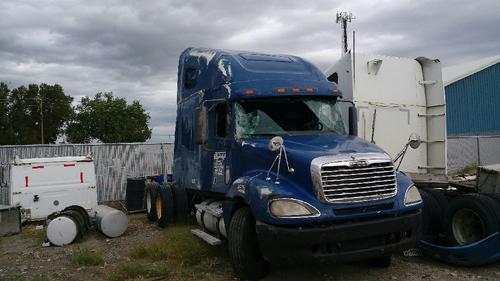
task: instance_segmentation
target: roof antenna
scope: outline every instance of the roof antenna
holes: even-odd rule
[[[352,19],[355,19],[351,11],[347,12],[343,11],[344,12],[337,12],[336,15],[336,23],[340,23],[343,32],[342,37],[342,46],[341,55],[343,55],[348,52],[347,30],[347,23],[352,21]]]

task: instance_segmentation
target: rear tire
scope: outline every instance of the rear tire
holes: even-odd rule
[[[372,266],[373,266],[381,268],[386,268],[390,266],[392,261],[392,255],[387,255],[389,256],[384,256],[371,259],[367,262]]]
[[[451,201],[447,210],[445,220],[445,225],[449,242],[453,245],[464,245],[473,243],[483,239],[492,234],[500,230],[500,206],[496,200],[484,194],[475,193],[462,195]]]
[[[244,207],[235,211],[230,223],[228,238],[228,249],[233,269],[238,277],[244,280],[258,280],[266,276],[269,270],[269,265],[267,261],[265,261],[261,254],[255,229],[255,221],[248,207]]]
[[[188,211],[188,197],[186,189],[176,185],[172,187],[174,197],[175,215],[175,223],[178,224],[183,224],[187,223]]]
[[[424,240],[433,240],[441,233],[443,233],[443,230],[444,206],[441,206],[435,196],[434,196],[426,189],[419,189],[423,201],[422,226],[422,232]]]
[[[174,220],[174,203],[172,190],[170,184],[164,184],[159,187],[159,191],[157,201],[156,208],[158,220],[158,225],[162,228],[166,228],[169,224],[173,224]]]
[[[159,188],[159,184],[155,182],[149,182],[151,183],[146,183],[145,188],[146,198],[145,196],[146,201],[146,205],[147,217],[149,221],[153,221],[154,222],[158,220],[156,206],[156,201],[158,196]]]

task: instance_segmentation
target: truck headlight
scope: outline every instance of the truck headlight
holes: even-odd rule
[[[270,201],[269,206],[269,210],[272,215],[278,217],[304,217],[319,216],[319,212],[316,208],[309,204],[303,201],[295,199],[287,198],[280,198],[278,199],[274,199]]]
[[[416,186],[412,185],[406,191],[404,201],[405,206],[409,206],[421,203],[422,201],[421,195],[420,194]]]

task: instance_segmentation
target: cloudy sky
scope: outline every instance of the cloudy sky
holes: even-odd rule
[[[11,88],[28,83],[58,83],[77,100],[82,96],[94,94],[101,91],[111,91],[130,100],[138,99],[150,113],[153,130],[152,142],[163,141],[174,132],[177,64],[179,55],[184,48],[194,46],[293,54],[305,57],[324,70],[340,56],[340,27],[335,24],[335,12],[339,10],[351,10],[356,17],[351,26],[356,32],[356,50],[360,52],[409,57],[423,56],[440,59],[445,66],[480,58],[500,54],[500,0],[431,1],[427,0],[392,1],[382,0],[315,1],[299,0],[268,1],[262,0],[203,0],[117,1],[89,0],[85,1],[69,0],[0,0],[0,80],[8,83]]]

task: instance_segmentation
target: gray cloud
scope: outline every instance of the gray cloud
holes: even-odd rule
[[[438,58],[446,65],[493,55],[500,54],[500,2],[494,0],[484,1],[373,1],[369,0],[347,1],[203,1],[199,0],[189,1],[67,1],[5,0],[0,3],[0,80],[9,82],[11,87],[23,84],[44,82],[61,84],[67,92],[77,98],[101,91],[111,91],[130,100],[139,99],[152,116],[153,141],[160,141],[173,132],[175,116],[176,78],[178,56],[185,47],[198,46],[293,54],[305,57],[324,70],[340,56],[340,28],[334,22],[335,12],[340,9],[353,11],[356,17],[351,26],[356,32],[356,50],[360,52],[412,57],[423,56]]]

